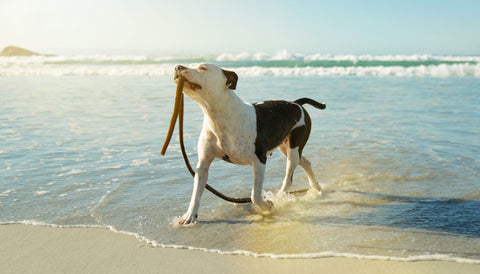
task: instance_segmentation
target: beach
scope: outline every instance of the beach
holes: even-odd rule
[[[397,3],[309,1],[116,1],[44,1],[0,1],[0,61],[0,273],[431,273],[480,273],[480,36],[472,35],[480,24],[480,1],[402,1]],[[187,84],[183,99],[183,123],[177,122],[172,135],[169,129],[180,89],[176,82],[181,67]],[[212,188],[226,196],[253,203],[237,203],[219,199]],[[267,211],[257,201],[258,196],[273,204]],[[193,179],[187,163],[200,168]],[[284,151],[287,144],[302,157],[297,157]],[[171,137],[166,153],[161,145]],[[218,157],[206,164],[209,154]],[[283,110],[272,105],[292,106]]]
[[[473,264],[439,261],[423,261],[407,262],[372,260],[335,257],[308,259],[274,259],[266,257],[256,258],[251,256],[237,255],[224,255],[193,250],[155,247],[132,236],[114,232],[104,228],[64,228],[18,224],[5,224],[0,226],[0,258],[0,267],[3,273],[368,273],[479,273],[480,265]]]
[[[395,55],[353,55],[345,56],[280,52],[275,55],[250,54],[236,55],[228,54],[187,56],[133,55],[0,57],[0,223],[41,225],[23,228],[15,243],[29,243],[37,240],[18,240],[29,235],[37,239],[55,239],[39,243],[40,247],[58,243],[40,253],[59,251],[61,256],[72,254],[80,262],[93,265],[98,252],[111,249],[89,246],[89,252],[76,254],[74,248],[85,242],[82,233],[93,233],[86,238],[131,239],[140,261],[144,250],[153,250],[152,257],[189,256],[188,264],[174,263],[183,267],[218,260],[228,264],[261,268],[256,263],[287,264],[279,269],[297,268],[296,264],[312,264],[312,269],[337,260],[380,265],[402,262],[421,270],[422,261],[437,261],[444,268],[442,262],[480,264],[479,168],[480,60],[479,56]],[[192,192],[192,179],[183,162],[176,131],[164,158],[160,153],[170,119],[175,92],[172,71],[177,63],[193,67],[203,62],[215,63],[240,75],[236,92],[246,103],[278,99],[293,101],[304,96],[327,104],[327,109],[321,110],[306,106],[312,121],[312,132],[302,155],[309,159],[322,190],[288,195],[276,195],[285,175],[285,158],[277,150],[269,157],[263,189],[265,197],[274,203],[274,211],[265,214],[250,204],[238,205],[222,201],[208,192],[203,193],[196,226],[183,228],[175,225],[175,219],[186,212]],[[214,160],[209,173],[209,184],[228,195],[241,198],[250,196],[252,172],[249,166],[237,166],[222,160]],[[201,108],[187,96],[185,102],[184,141],[193,166],[198,161],[196,144],[201,130],[203,117]],[[308,188],[307,175],[298,167],[291,190]],[[118,258],[123,263],[132,262],[118,255],[131,253],[123,251],[102,258]],[[138,248],[137,237],[157,248]],[[75,231],[63,244],[58,242],[61,234]],[[3,225],[3,229],[21,230],[18,225]],[[44,229],[50,236],[35,236],[36,231]],[[112,233],[108,228],[132,236]],[[17,253],[17,259],[27,254]],[[112,248],[112,253],[123,248]],[[350,264],[341,262],[338,267]]]

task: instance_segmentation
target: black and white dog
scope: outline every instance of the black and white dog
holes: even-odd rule
[[[179,225],[189,224],[196,221],[200,200],[206,185],[209,167],[213,160],[217,158],[239,165],[250,165],[253,169],[254,179],[251,197],[253,203],[262,210],[267,210],[273,206],[272,202],[262,197],[262,188],[267,158],[277,147],[287,158],[286,174],[280,192],[286,192],[291,186],[295,168],[300,165],[307,174],[311,188],[322,191],[316,180],[309,161],[302,155],[302,151],[308,139],[311,128],[311,119],[302,105],[306,103],[323,110],[326,105],[307,98],[300,99],[293,102],[283,101],[268,101],[252,104],[242,101],[233,91],[236,87],[238,77],[236,73],[222,69],[212,64],[201,64],[195,69],[178,65],[175,69],[174,79],[176,83],[180,75],[185,78],[184,92],[201,106],[204,114],[203,126],[198,143],[198,161],[191,200],[187,212],[178,221]]]

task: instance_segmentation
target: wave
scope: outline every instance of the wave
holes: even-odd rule
[[[217,61],[273,61],[286,60],[309,61],[350,61],[354,62],[363,61],[400,61],[419,62],[423,61],[456,62],[480,62],[480,56],[439,56],[427,54],[399,55],[373,55],[369,54],[359,55],[350,54],[340,55],[314,53],[316,54],[292,54],[285,50],[283,50],[274,54],[241,52],[237,54],[225,53],[219,55],[214,59]]]
[[[228,68],[237,72],[240,76],[247,77],[270,76],[280,76],[284,77],[295,76],[315,76],[319,77],[338,76],[381,77],[434,77],[438,78],[457,77],[471,77],[480,78],[480,64],[456,64],[450,65],[443,64],[439,65],[419,66],[411,67],[393,66],[389,67],[385,66],[359,67],[349,66],[351,67],[297,67],[293,68],[281,67],[262,67],[258,66],[248,67],[234,67]],[[11,66],[7,68],[0,67],[0,76],[6,77],[25,76],[172,76],[174,65],[165,65],[110,66],[80,65],[64,67],[51,65],[39,66]]]
[[[29,76],[76,76],[92,75],[115,76],[163,76],[172,75],[175,64],[182,64],[192,66],[205,62],[211,62],[228,69],[235,70],[239,75],[252,77],[259,76],[314,76],[318,77],[335,76],[382,77],[480,77],[480,56],[441,56],[422,54],[424,55],[342,55],[320,54],[293,54],[286,51],[281,51],[274,54],[245,52],[236,54],[226,53],[215,55],[170,55],[162,56],[128,55],[117,56],[103,55],[66,56],[0,57],[0,77]]]
[[[257,253],[245,250],[225,251],[217,249],[211,249],[198,247],[170,244],[161,244],[154,240],[149,239],[137,233],[119,230],[112,226],[90,225],[60,225],[52,224],[30,220],[23,220],[25,221],[11,222],[0,222],[0,225],[19,224],[38,226],[43,226],[55,228],[86,228],[107,229],[113,232],[135,237],[139,241],[144,242],[154,247],[181,249],[194,250],[209,253],[215,253],[223,255],[240,255],[256,257],[257,258],[266,257],[274,259],[308,259],[317,258],[338,257],[360,259],[407,262],[428,261],[443,261],[474,264],[480,264],[480,260],[453,256],[446,254],[433,254],[410,256],[404,257],[380,255],[368,255],[330,251],[326,251],[315,253],[284,254],[264,253]]]
[[[313,62],[316,61],[337,61],[335,62],[349,61],[353,63],[363,62],[463,62],[467,62],[476,63],[480,62],[480,56],[456,56],[448,55],[444,56],[425,54],[401,55],[375,55],[367,54],[361,55],[347,54],[343,55],[325,54],[315,53],[317,54],[294,54],[287,51],[280,51],[275,54],[270,54],[261,52],[257,53],[244,52],[235,54],[229,53],[224,53],[217,55],[169,55],[159,56],[137,55],[86,55],[58,56],[0,57],[0,65],[11,63],[55,63],[59,64],[63,63],[67,64],[72,63],[87,63],[91,62],[98,63],[115,63],[119,64],[126,63],[143,63],[150,64],[181,61],[194,63],[199,62],[236,62],[249,61],[258,62],[281,61]]]

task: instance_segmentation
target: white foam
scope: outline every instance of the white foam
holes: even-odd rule
[[[44,226],[58,228],[109,228],[104,226],[96,225],[61,225],[44,222],[40,221],[32,220],[24,220],[20,221],[2,222],[0,222],[0,225],[19,224],[29,225],[38,226]]]
[[[365,54],[361,55],[347,54],[323,54],[317,53],[313,54],[291,53],[284,49],[272,54],[262,52],[256,53],[243,52],[235,54],[229,53],[224,53],[217,56],[215,60],[220,62],[229,61],[278,61],[282,60],[287,61],[297,60],[304,61],[349,61],[353,62],[364,61],[408,61],[413,62],[430,61],[465,62],[480,62],[480,56],[456,56],[448,55],[444,56],[425,54],[418,54],[404,55],[400,54],[380,55]]]
[[[60,177],[62,177],[68,175],[74,175],[85,172],[85,170],[73,169],[71,171],[57,175]]]
[[[35,196],[38,196],[50,193],[50,191],[40,190],[41,191],[36,191],[35,194]]]
[[[134,159],[130,165],[131,166],[137,167],[140,166],[151,166],[150,162],[149,164],[149,159],[135,159],[135,161]]]
[[[157,65],[139,66],[107,66],[85,65],[76,65],[68,67],[56,66],[34,66],[26,68],[24,67],[13,67],[7,70],[0,68],[0,76],[79,76],[164,76],[172,74],[172,65],[166,66]]]
[[[200,62],[211,59],[219,62],[232,61],[278,61],[282,60],[287,61],[291,60],[312,61],[350,61],[354,62],[361,61],[410,61],[414,62],[423,61],[439,61],[462,62],[480,62],[480,56],[430,55],[432,54],[388,54],[384,55],[364,54],[329,54],[315,53],[311,54],[297,53],[293,53],[283,49],[274,53],[258,52],[222,53],[218,55],[173,55],[157,56],[135,55],[106,55],[108,54],[96,55],[50,56],[10,57],[0,57],[0,67],[11,65],[54,64],[61,64],[98,62],[107,63],[121,63],[125,64],[134,63],[148,63],[182,61],[198,60]]]
[[[314,76],[321,77],[338,76],[381,77],[433,77],[437,78],[454,77],[480,77],[480,64],[443,64],[437,65],[404,67],[400,66],[345,67],[340,66],[336,67],[257,67],[259,66],[228,68],[235,71],[241,76],[246,77],[271,76],[285,77]],[[13,67],[10,69],[0,68],[0,76],[12,77],[17,76],[122,76],[170,76],[172,73],[172,65],[127,66],[108,66],[83,65],[79,66],[65,67],[46,66],[23,68]]]
[[[88,191],[97,190],[100,188],[98,187],[92,187],[90,188],[78,189],[75,191],[80,192],[84,192]]]
[[[15,189],[9,189],[11,190],[7,190],[0,194],[0,197],[6,197],[10,195],[10,193],[14,193],[15,191]]]
[[[233,68],[239,75],[251,77],[262,76],[276,76],[287,77],[310,76],[324,77],[337,76],[349,76],[372,77],[431,77],[435,78],[458,77],[480,77],[480,64],[454,64],[450,65],[442,64],[441,65],[419,66],[410,67],[394,66],[388,67],[384,66],[364,67],[298,67],[294,68],[278,67],[264,68],[266,67],[245,67]]]
[[[273,54],[241,52],[237,54],[225,53],[215,56],[204,56],[200,55],[187,57],[177,56],[160,56],[154,57],[142,56],[113,56],[103,55],[81,56],[54,56],[48,57],[44,56],[22,57],[0,57],[0,77],[31,76],[89,76],[93,75],[110,76],[172,76],[174,66],[179,62],[197,62],[187,65],[194,66],[201,62],[210,60],[220,62],[234,62],[228,67],[242,76],[366,76],[384,77],[388,76],[401,77],[480,77],[480,56],[440,56],[425,54],[401,55],[352,55],[310,54],[290,53],[286,49]],[[314,61],[351,61],[353,66],[297,67],[281,66],[277,67],[241,66],[235,66],[235,62],[248,61],[283,61],[307,62]],[[413,64],[404,64],[397,66],[383,66],[381,62],[413,62]],[[370,66],[355,66],[358,61],[380,62]],[[431,65],[421,64],[428,61],[439,62]]]
[[[115,165],[117,166],[112,166],[102,167],[102,169],[117,170],[122,168],[124,166],[122,165]]]

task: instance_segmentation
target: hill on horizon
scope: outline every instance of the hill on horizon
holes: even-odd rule
[[[0,56],[8,56],[6,57],[15,56],[52,56],[38,53],[27,49],[15,46],[7,46],[0,52]]]

